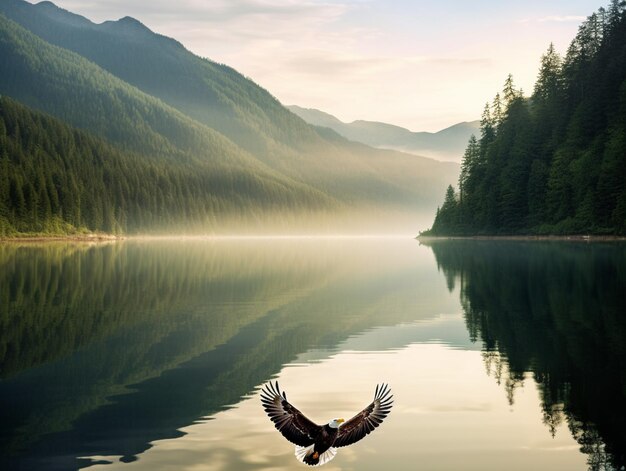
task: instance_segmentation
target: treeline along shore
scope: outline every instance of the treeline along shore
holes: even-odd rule
[[[497,94],[493,102],[486,105],[482,118],[480,136],[471,138],[464,155],[457,188],[448,187],[443,204],[438,210],[432,228],[422,234],[432,236],[520,235],[583,235],[626,236],[626,26],[625,1],[613,0],[607,8],[602,8],[583,23],[564,57],[559,56],[552,44],[542,58],[537,82],[531,96],[526,98],[521,90],[517,89],[511,76],[507,78],[502,94]]]

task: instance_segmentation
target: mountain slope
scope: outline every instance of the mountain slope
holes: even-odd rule
[[[0,92],[19,99],[30,105],[60,117],[77,127],[90,130],[107,139],[109,143],[98,141],[94,146],[99,149],[104,148],[102,159],[118,158],[122,167],[139,165],[146,172],[150,171],[146,164],[159,167],[160,178],[185,180],[183,196],[178,195],[181,217],[203,208],[207,230],[214,230],[215,218],[249,218],[251,223],[264,212],[286,210],[293,213],[328,209],[338,205],[323,193],[275,172],[217,132],[188,118],[154,98],[142,93],[74,53],[52,46],[0,15]],[[58,153],[90,156],[94,153],[91,144],[83,146],[88,137],[82,134],[68,149],[62,136],[72,134],[72,130],[56,123],[43,120],[16,106],[3,103],[3,110],[21,132],[6,133],[8,124],[3,125],[6,141],[1,149],[12,164],[10,177],[35,186],[34,191],[44,191],[39,179],[27,179],[28,172],[37,172],[32,160],[20,159],[20,155],[29,156],[33,149],[45,149],[49,142],[51,153],[38,163],[45,169]],[[25,231],[31,231],[40,226],[39,222],[23,225],[25,213],[21,215],[14,196],[6,202],[7,210]],[[146,201],[158,196],[158,188],[149,191],[149,184],[143,189],[147,196],[136,202],[146,217],[155,207]],[[83,170],[80,185],[90,189],[89,171],[99,172],[97,167]],[[129,224],[128,228],[155,229],[153,224],[141,224],[143,216]],[[169,213],[165,211],[157,218],[160,222],[182,222],[180,218],[168,220]],[[100,223],[85,223],[84,227],[94,230],[111,228]],[[65,207],[65,222],[75,225],[86,221],[71,220]],[[57,192],[68,189],[56,181]],[[115,212],[124,209],[116,203]]]
[[[137,153],[121,150],[102,139],[71,127],[54,118],[35,112],[7,97],[0,97],[0,237],[22,233],[62,234],[86,229],[111,233],[179,231],[203,231],[220,232],[233,228],[234,219],[245,217],[246,225],[255,226],[254,213],[269,215],[276,211],[283,213],[286,222],[290,219],[289,214],[320,208],[327,199],[322,195],[282,182],[215,165],[154,158]]]
[[[96,24],[83,17],[59,8],[49,1],[34,5],[22,0],[5,0],[0,5],[0,12],[50,43],[73,51],[94,62],[109,72],[149,94],[158,97],[173,107],[236,141],[240,146],[260,156],[270,156],[275,153],[288,154],[291,147],[299,148],[320,139],[316,133],[302,121],[297,119],[266,91],[230,67],[195,56],[175,40],[155,33],[135,19],[128,17]]]
[[[0,84],[2,93],[16,98],[28,105],[57,116],[75,126],[90,130],[124,146],[162,156],[183,158],[191,156],[186,151],[208,150],[201,157],[229,163],[237,162],[243,166],[254,166],[253,160],[222,135],[187,118],[153,97],[143,93],[80,56],[62,48],[53,46],[11,21],[0,15],[0,52],[3,58],[0,68]]]
[[[380,220],[381,214],[391,219],[401,212],[405,229],[416,227],[416,217],[423,218],[436,207],[438,196],[458,171],[458,166],[402,153],[374,149],[347,140],[330,131],[310,126],[285,108],[267,92],[231,69],[194,56],[175,41],[153,33],[138,22],[129,18],[97,25],[45,2],[35,6],[19,0],[8,0],[0,4],[0,10],[47,39],[81,52],[90,60],[135,82],[131,85],[66,50],[29,38],[30,46],[23,48],[15,34],[6,41],[21,53],[6,56],[4,78],[0,77],[0,91],[29,105],[50,113],[73,125],[87,129],[134,151],[157,155],[178,153],[180,158],[195,160],[209,149],[218,147],[228,149],[222,156],[218,150],[210,155],[230,168],[234,165],[243,172],[252,170],[312,196],[317,194],[323,207],[330,208],[343,207],[386,230],[388,225]],[[345,213],[328,218],[344,226]],[[218,88],[222,98],[210,98]],[[57,61],[70,64],[56,66]],[[45,73],[33,64],[40,64]]]
[[[405,128],[385,123],[360,120],[349,123],[342,122],[334,116],[319,110],[304,108],[293,105],[286,107],[307,122],[313,125],[330,128],[348,139],[379,148],[394,149],[426,156],[441,160],[458,162],[462,159],[463,152],[471,135],[479,132],[479,121],[459,123],[435,133],[423,132],[413,132]]]
[[[195,56],[175,40],[155,33],[133,18],[126,17],[119,20],[95,24],[85,18],[62,9],[49,2],[33,5],[22,0],[8,0],[0,8],[6,15],[49,42],[76,52],[150,95],[156,96],[185,114],[216,129],[259,157],[279,166],[296,154],[315,153],[324,143],[317,132],[287,110],[268,92],[230,67]],[[464,135],[460,152],[470,137]],[[451,137],[449,133],[440,137],[447,139]],[[344,144],[348,151],[354,151]]]

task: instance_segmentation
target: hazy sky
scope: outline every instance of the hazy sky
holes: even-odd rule
[[[437,130],[460,121],[478,119],[485,102],[496,94],[508,73],[513,73],[517,83],[528,92],[532,90],[541,55],[552,40],[560,52],[564,52],[582,20],[607,2],[595,0],[527,0],[523,2],[504,0],[441,0],[437,2],[418,0],[177,0],[54,0],[57,5],[83,15],[96,22],[132,15],[155,31],[176,38],[194,53],[232,66],[267,89],[283,103],[323,109],[346,121],[362,119],[390,122],[416,130]]]

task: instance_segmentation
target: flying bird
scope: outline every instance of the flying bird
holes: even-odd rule
[[[277,381],[274,384],[270,383],[263,388],[261,395],[261,402],[266,412],[276,427],[286,439],[296,445],[295,454],[298,460],[310,466],[324,465],[334,458],[337,452],[336,448],[347,446],[359,441],[378,427],[389,413],[393,402],[390,388],[385,384],[377,385],[374,396],[374,400],[363,410],[347,421],[341,418],[332,419],[326,425],[317,425],[306,417],[297,409],[289,403],[285,392],[281,391]]]

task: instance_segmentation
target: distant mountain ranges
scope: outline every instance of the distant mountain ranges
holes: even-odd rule
[[[391,150],[382,150],[349,140],[331,129],[312,126],[280,104],[271,94],[228,66],[195,56],[175,40],[155,33],[135,19],[129,17],[97,24],[45,1],[35,5],[22,0],[3,0],[0,4],[0,164],[0,236],[21,233],[54,233],[86,230],[129,233],[175,231],[211,233],[234,231],[335,231],[339,230],[414,231],[432,214],[447,183],[458,175],[459,165]]]
[[[405,128],[386,123],[360,120],[347,123],[341,121],[332,115],[316,109],[304,108],[294,105],[286,107],[310,124],[331,129],[350,140],[363,143],[373,147],[384,149],[393,149],[446,161],[460,162],[469,139],[472,134],[478,135],[480,131],[480,121],[465,122],[459,123],[435,133],[427,132],[413,132]]]

